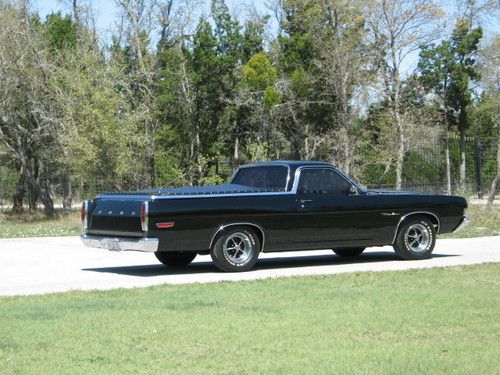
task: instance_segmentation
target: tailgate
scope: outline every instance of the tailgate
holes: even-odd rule
[[[141,227],[140,213],[142,203],[149,200],[149,196],[134,195],[126,196],[116,196],[111,195],[107,196],[100,196],[94,199],[89,208],[88,218],[89,222],[87,232],[88,234],[121,236],[140,237],[144,236]]]

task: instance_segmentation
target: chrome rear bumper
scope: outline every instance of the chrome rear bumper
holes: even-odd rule
[[[463,216],[463,217],[458,225],[453,231],[453,233],[455,233],[461,230],[468,224],[469,224],[470,220],[467,216]]]
[[[147,238],[133,239],[114,237],[94,236],[86,234],[82,234],[80,237],[84,245],[91,247],[107,249],[111,251],[132,251],[151,252],[155,252],[158,250],[159,242],[159,238]]]

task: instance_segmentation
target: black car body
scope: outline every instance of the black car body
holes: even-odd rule
[[[434,195],[409,191],[368,190],[330,164],[321,162],[275,161],[243,165],[237,169],[229,184],[200,187],[175,188],[99,195],[93,200],[84,202],[82,216],[85,232],[81,238],[86,245],[114,250],[134,250],[160,253],[191,254],[212,252],[218,239],[236,228],[246,229],[258,243],[257,253],[317,249],[362,249],[369,246],[395,245],[403,224],[409,221],[422,220],[432,227],[427,235],[430,242],[435,241],[435,234],[453,232],[468,222],[464,214],[467,204],[464,198],[456,196]],[[234,242],[227,243],[226,247],[239,247]],[[404,258],[412,259],[430,256],[430,252],[422,256]],[[400,243],[412,241],[411,236]]]

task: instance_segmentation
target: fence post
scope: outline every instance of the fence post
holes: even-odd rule
[[[483,196],[482,179],[482,172],[481,170],[482,164],[481,141],[475,137],[474,150],[475,167],[476,189],[477,190],[478,198],[482,198]]]

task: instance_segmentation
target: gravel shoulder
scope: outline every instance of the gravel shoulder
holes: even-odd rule
[[[462,239],[438,239],[433,258],[419,261],[402,261],[396,258],[391,247],[368,248],[356,261],[346,261],[336,256],[330,250],[262,254],[254,270],[243,273],[220,273],[212,263],[210,256],[198,256],[190,266],[182,270],[172,270],[158,263],[153,254],[132,252],[114,252],[83,247],[78,237],[61,237],[0,239],[0,295],[28,295],[77,290],[103,290],[140,287],[162,284],[177,284],[248,280],[306,275],[323,275],[354,272],[398,270],[500,262],[500,236]]]

